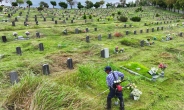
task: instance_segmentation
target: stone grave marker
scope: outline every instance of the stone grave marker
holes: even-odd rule
[[[129,31],[126,31],[126,35],[130,34],[129,33]]]
[[[52,21],[54,21],[54,18],[52,18]]]
[[[18,55],[22,55],[21,48],[22,47],[16,47],[16,52]]]
[[[126,28],[126,24],[124,24],[124,28]]]
[[[109,49],[107,48],[105,48],[101,50],[101,57],[105,58],[109,58]]]
[[[63,32],[63,34],[67,35],[67,30],[66,28]]]
[[[112,36],[110,32],[108,35],[108,39],[112,39]]]
[[[36,37],[39,38],[40,38],[40,33],[38,32],[36,32]]]
[[[77,27],[75,30],[75,34],[79,34],[79,31]]]
[[[90,41],[90,40],[89,36],[86,36],[86,42],[89,43]]]
[[[94,28],[94,31],[97,31],[97,28]]]
[[[146,29],[146,32],[149,33],[149,29]]]
[[[74,69],[73,64],[73,62],[71,58],[68,58],[67,61],[67,67],[70,69]]]
[[[134,32],[135,36],[136,34],[136,29]]]
[[[50,74],[49,65],[47,64],[43,64],[42,66],[42,70],[44,75],[49,75]]]
[[[154,32],[154,28],[152,28],[152,32]]]
[[[71,24],[72,23],[75,21],[71,20]]]
[[[46,21],[46,18],[43,18],[44,21]]]
[[[143,47],[145,42],[146,41],[142,40],[140,42],[140,46]]]
[[[38,21],[34,22],[37,24],[35,25],[38,25]]]
[[[2,36],[2,40],[4,43],[8,41],[7,40],[6,36]]]
[[[179,34],[180,37],[183,37],[183,33],[181,31]]]
[[[18,77],[18,76],[17,72],[13,71],[12,71],[9,73],[10,77],[10,81],[13,85],[14,84],[19,82]]]
[[[143,33],[143,30],[140,30],[140,33]]]
[[[101,35],[102,34],[98,35],[98,40],[101,41]]]
[[[8,15],[9,19],[11,16],[9,13]]]
[[[159,31],[159,27],[157,27],[157,31]]]
[[[55,24],[57,24],[57,20],[55,20]]]
[[[12,26],[15,26],[15,22],[13,20],[12,22]]]
[[[44,48],[43,43],[39,43],[39,49],[40,51],[44,51]]]
[[[86,28],[86,32],[89,32],[89,30],[90,29]]]

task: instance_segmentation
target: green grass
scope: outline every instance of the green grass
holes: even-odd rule
[[[163,24],[164,20],[151,17],[156,13],[160,13],[160,17],[164,17],[165,15],[182,16],[176,13],[165,11],[151,7],[143,7],[143,13],[133,13],[136,8],[114,9],[100,9],[93,11],[93,23],[88,18],[86,25],[80,15],[75,19],[73,24],[69,21],[75,16],[75,10],[70,10],[71,16],[65,25],[62,22],[63,19],[62,14],[65,10],[58,10],[61,15],[55,16],[55,20],[59,20],[57,26],[51,19],[53,16],[50,11],[45,23],[36,9],[31,9],[29,21],[30,26],[23,26],[23,23],[27,10],[21,9],[16,13],[23,12],[23,16],[17,19],[19,20],[13,28],[10,21],[1,23],[0,32],[0,36],[6,35],[8,42],[4,43],[0,43],[1,48],[0,53],[4,55],[0,60],[0,106],[12,108],[22,109],[43,110],[89,110],[87,109],[103,110],[106,103],[107,92],[99,94],[108,89],[106,85],[106,73],[103,71],[105,66],[110,65],[115,70],[123,72],[127,80],[120,85],[125,86],[131,82],[136,84],[137,88],[143,92],[139,101],[135,101],[130,99],[129,95],[131,91],[125,87],[123,92],[125,103],[125,109],[130,110],[183,110],[183,98],[184,84],[183,61],[184,59],[182,45],[183,47],[183,38],[178,36],[178,33],[182,32],[184,27],[181,24],[183,19],[180,19],[180,22],[174,22],[167,24]],[[150,82],[139,76],[135,76],[120,68],[122,66],[124,66],[147,77],[152,77],[146,72],[153,67],[157,67],[160,62],[167,64],[167,67],[165,71],[165,78],[159,79],[155,82]],[[119,10],[123,13],[127,13],[128,18],[142,14],[141,22],[133,22],[129,20],[125,23],[120,22],[116,19],[117,15],[109,21],[106,20],[108,19],[112,13],[117,13]],[[11,85],[9,79],[9,72],[13,70],[17,71],[20,78],[20,82],[14,85]],[[14,40],[13,32],[16,32],[20,35],[26,37],[25,32],[30,31],[30,39],[22,41]],[[51,74],[45,77],[42,73],[42,65],[46,63],[49,64]],[[156,43],[154,45],[148,46],[140,47],[140,41],[148,39],[149,38]],[[100,58],[100,51],[104,48],[109,48],[110,54],[110,58]],[[74,63],[74,69],[71,70],[67,68],[66,63],[67,58],[72,58]],[[174,34],[173,40],[169,41],[161,41],[161,39],[170,33],[170,35]],[[114,54],[114,47],[125,48],[123,53]],[[16,54],[16,46],[20,46],[22,50],[22,57]],[[38,44],[43,42],[44,46],[44,51],[39,51]],[[38,15],[39,25],[35,25],[34,19],[34,15]],[[121,32],[124,37],[115,37],[114,32]],[[169,30],[168,26],[176,23],[180,24]],[[74,33],[77,27],[83,32],[79,34]],[[90,37],[90,43],[86,43],[85,39],[88,34]],[[164,30],[156,31],[156,27],[164,26]],[[68,36],[62,33],[64,29],[68,29]],[[40,32],[41,38],[36,38],[36,32]],[[102,41],[98,41],[98,35],[102,34]],[[10,19],[11,22],[18,14],[14,14]],[[84,30],[88,27],[90,32],[85,34]],[[118,109],[118,106],[112,104],[114,110]],[[112,39],[107,39],[110,32],[112,35]],[[137,31],[137,35],[132,34],[135,29]],[[129,35],[125,35],[126,30],[129,30]],[[150,29],[149,33],[145,33],[147,28]],[[155,28],[155,32],[151,32],[151,28]],[[0,19],[7,18],[0,15]],[[141,29],[144,30],[142,34],[139,33]],[[98,31],[93,31],[96,26]],[[90,10],[86,10],[87,16]],[[144,26],[144,22],[149,25]],[[127,28],[123,28],[126,23]],[[153,40],[153,36],[158,39]],[[114,104],[115,99],[111,99]],[[166,21],[171,21],[166,18],[165,17]],[[96,20],[101,17],[100,21]],[[159,24],[155,24],[158,20]],[[132,27],[128,27],[131,23]],[[140,67],[140,70],[135,69]],[[49,9],[56,12],[56,10]],[[58,46],[60,44],[60,49]]]

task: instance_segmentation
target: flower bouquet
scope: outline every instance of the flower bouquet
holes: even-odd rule
[[[131,97],[135,100],[139,100],[142,93],[138,88],[137,90],[137,85],[136,87],[135,83],[133,83],[129,84],[129,86],[127,88],[132,90],[130,94],[130,98]]]
[[[158,67],[161,68],[162,72],[163,71],[168,67],[164,64],[162,63],[160,63]]]

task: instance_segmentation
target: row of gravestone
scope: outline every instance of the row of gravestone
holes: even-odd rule
[[[13,85],[14,84],[19,82],[18,73],[15,71],[11,71],[9,74],[10,78],[10,81]],[[42,71],[44,75],[49,75],[50,73],[49,65],[47,64],[43,64],[42,67]],[[74,69],[73,64],[72,58],[68,58],[66,62],[67,64],[68,69]]]

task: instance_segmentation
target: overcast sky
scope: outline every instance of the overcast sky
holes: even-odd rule
[[[39,6],[40,1],[43,1],[49,4],[49,7],[52,7],[52,4],[51,6],[50,1],[56,1],[57,3],[61,1],[67,1],[65,0],[31,0],[33,4],[34,8],[35,7]],[[107,2],[111,3],[115,3],[121,1],[119,0],[104,0],[106,4]],[[76,0],[74,1],[80,2],[84,5],[85,5],[85,1],[87,0]],[[2,4],[7,5],[11,5],[4,2],[6,0],[3,0]],[[91,0],[94,4],[96,2],[101,0]],[[127,3],[132,1],[136,1],[134,0],[126,0]],[[58,4],[57,5],[58,7]],[[105,5],[104,4],[104,6],[105,6]]]

